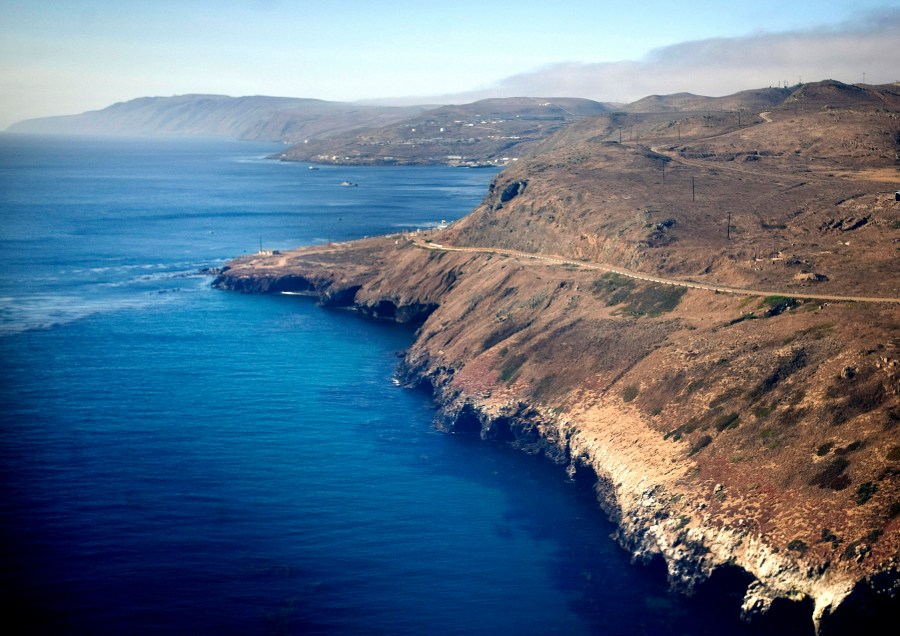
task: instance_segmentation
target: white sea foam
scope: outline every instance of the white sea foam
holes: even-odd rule
[[[164,288],[115,296],[103,294],[98,298],[61,294],[49,294],[24,297],[4,297],[0,303],[0,336],[35,330],[47,329],[71,323],[97,314],[121,311],[140,311],[175,302],[185,293],[192,293],[207,288],[204,279],[199,285],[174,288]],[[114,283],[107,287],[118,286]]]

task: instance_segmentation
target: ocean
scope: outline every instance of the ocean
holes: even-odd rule
[[[495,170],[440,167],[319,167],[266,160],[277,145],[202,139],[110,139],[0,135],[0,592],[7,608],[0,623],[7,634],[662,634],[757,634],[736,619],[738,598],[731,593],[688,599],[669,593],[662,565],[635,566],[609,536],[616,530],[599,509],[589,484],[569,483],[562,468],[495,443],[435,431],[430,396],[392,382],[399,357],[415,336],[410,328],[324,308],[294,296],[249,296],[214,290],[202,268],[214,268],[243,253],[395,232],[455,220],[479,203]]]

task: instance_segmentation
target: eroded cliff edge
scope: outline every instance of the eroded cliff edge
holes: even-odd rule
[[[851,137],[882,127],[887,152],[841,158],[840,147],[823,148],[822,126],[837,119],[834,108],[806,113],[775,112],[753,125],[708,130],[708,114],[680,120],[679,145],[658,118],[642,120],[656,143],[613,143],[619,122],[606,119],[574,125],[536,156],[497,177],[484,204],[459,223],[427,238],[435,243],[483,250],[454,252],[431,249],[418,237],[396,236],[237,259],[215,280],[216,287],[254,293],[296,292],[376,317],[422,323],[400,369],[405,383],[429,386],[439,406],[438,425],[449,430],[465,430],[542,455],[595,481],[599,502],[619,526],[618,540],[639,562],[662,556],[673,587],[689,593],[719,570],[737,568],[751,576],[742,609],[749,618],[788,600],[807,603],[820,633],[847,633],[876,616],[895,616],[900,585],[900,364],[897,351],[900,316],[897,304],[797,299],[795,294],[899,296],[896,263],[900,208],[882,178],[897,176],[890,152],[900,141],[898,119],[867,111],[840,112],[839,130]],[[654,284],[588,268],[599,261],[659,276],[777,291],[778,295],[736,295]],[[568,256],[569,264],[498,254],[492,247]],[[742,209],[723,228],[721,212],[738,198]],[[690,199],[694,180],[706,186],[703,196]]]

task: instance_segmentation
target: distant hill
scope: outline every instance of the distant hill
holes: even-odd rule
[[[233,97],[218,95],[191,94],[171,97],[145,97],[114,104],[104,109],[80,114],[26,120],[9,126],[8,132],[71,134],[217,136],[247,140],[297,142],[310,138],[337,134],[356,129],[380,126],[409,117],[424,110],[424,106],[402,107],[375,106],[310,99],[265,96]]]
[[[782,103],[793,91],[789,88],[769,88],[743,91],[724,97],[711,97],[696,95],[689,93],[679,93],[668,95],[652,95],[631,103],[618,110],[629,113],[650,113],[699,111],[708,109],[717,110],[763,110],[776,107]]]
[[[278,155],[283,160],[346,164],[400,164],[503,165],[520,156],[532,145],[573,122],[608,113],[610,106],[587,99],[514,97],[483,100],[468,104],[443,106],[379,128],[348,133],[297,145]]]

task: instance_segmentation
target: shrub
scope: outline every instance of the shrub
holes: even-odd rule
[[[840,540],[831,530],[827,528],[823,528],[821,535],[820,543],[831,543],[833,549],[837,549],[840,542]]]
[[[834,446],[834,442],[830,441],[820,445],[815,454],[820,457],[827,455],[831,450]]]
[[[808,548],[807,544],[803,541],[799,539],[794,539],[788,543],[787,548],[788,550],[797,552],[801,555],[805,553]]]
[[[876,483],[866,482],[859,485],[856,491],[856,495],[855,500],[858,505],[862,505],[869,501],[877,489]]]
[[[623,391],[623,399],[626,403],[634,400],[639,394],[640,390],[638,386],[634,385],[630,385],[625,387]]]
[[[686,288],[663,285],[650,285],[632,294],[628,299],[627,312],[636,316],[646,315],[652,317],[656,317],[674,310],[687,290]]]
[[[738,428],[740,417],[738,413],[728,413],[730,414],[723,415],[717,418],[714,423],[714,426],[717,431],[721,432],[729,428]]]
[[[850,461],[843,456],[839,456],[834,458],[817,473],[810,481],[810,485],[814,485],[823,488],[830,488],[834,490],[840,490],[849,486],[849,478],[844,471],[850,466]]]

